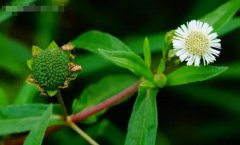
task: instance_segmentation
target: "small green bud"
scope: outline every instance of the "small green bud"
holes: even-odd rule
[[[48,49],[43,51],[35,58],[34,62],[33,60],[32,71],[33,77],[36,81],[41,87],[47,90],[55,90],[59,87],[57,86],[63,86],[64,82],[69,75],[68,66],[68,64],[70,61],[68,57],[62,50],[58,49]]]
[[[72,50],[64,50],[58,47],[56,43],[52,42],[47,49],[43,50],[35,46],[33,46],[33,58],[30,60],[28,60],[28,65],[30,69],[31,67],[32,73],[32,74],[30,78],[29,77],[29,81],[35,84],[36,84],[39,89],[44,95],[48,94],[50,96],[54,96],[59,88],[67,88],[69,82],[74,79],[77,75],[76,72],[78,72],[82,69],[80,65],[76,65],[70,61],[75,58],[68,52]]]
[[[152,81],[144,80],[140,85],[141,87],[154,88],[156,87],[154,83]]]
[[[168,45],[172,43],[173,35],[174,37],[175,30],[170,30],[172,31],[167,32],[164,39],[166,41],[164,42],[168,44]]]
[[[172,49],[169,48],[173,48],[172,47],[171,43],[172,45],[172,41],[174,34],[174,32],[176,31],[172,30],[168,32],[167,32],[164,39],[163,55],[163,58],[166,60],[168,56],[166,55],[168,55],[168,51]]]
[[[162,74],[155,74],[153,78],[153,82],[160,88],[164,87],[166,85],[167,81],[167,78],[164,74],[160,73]]]

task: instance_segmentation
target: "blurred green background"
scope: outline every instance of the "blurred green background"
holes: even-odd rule
[[[30,95],[35,97],[25,101],[24,103],[39,102],[58,102],[53,98],[49,99],[43,96],[39,97],[38,93],[33,89],[22,89],[29,87],[25,84],[25,80],[30,72],[27,67],[26,60],[31,58],[31,46],[35,45],[45,48],[54,39],[60,46],[72,40],[82,33],[86,31],[94,29],[107,32],[119,38],[131,46],[137,43],[141,43],[145,36],[152,36],[173,29],[189,20],[198,19],[227,1],[225,0],[187,0],[183,1],[169,0],[100,0],[24,0],[15,0],[11,2],[6,0],[0,0],[0,6],[9,5],[19,5],[31,2],[30,6],[59,6],[59,12],[54,12],[50,10],[43,12],[39,11],[12,13],[13,16],[0,17],[0,97],[6,95],[10,104],[14,102],[16,97]],[[222,145],[235,145],[240,144],[240,94],[239,90],[240,82],[240,29],[238,29],[221,37],[222,43],[222,49],[221,54],[214,65],[222,65],[229,66],[228,70],[219,76],[209,81],[177,87],[172,87],[161,89],[158,98],[159,126],[159,132],[157,138],[157,145],[211,145],[215,144]],[[81,125],[90,135],[96,138],[100,143],[118,145],[123,144],[131,112],[135,97],[134,97],[120,105],[111,108],[107,113],[102,116],[98,122],[90,125]],[[119,68],[99,57],[82,50],[76,50],[77,62],[83,65],[83,71],[79,78],[71,84],[70,88],[63,91],[65,101],[70,112],[73,99],[79,95],[86,86],[93,83],[110,74],[118,74],[124,72],[129,73],[129,72]],[[44,139],[44,144],[58,144],[60,145],[85,143],[75,132],[65,128]],[[234,24],[240,25],[240,15],[239,11],[234,17]],[[154,51],[154,59],[158,60],[161,55],[160,51]],[[143,48],[133,48],[135,50],[139,51]],[[2,7],[0,14],[4,11]]]

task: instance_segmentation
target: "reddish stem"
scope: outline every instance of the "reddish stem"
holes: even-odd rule
[[[97,113],[114,105],[125,99],[130,95],[136,92],[138,89],[140,82],[141,81],[139,81],[134,84],[121,92],[118,94],[100,103],[95,106],[89,108],[81,112],[74,114],[69,117],[72,122],[79,122],[79,121]],[[13,138],[4,141],[4,145],[22,145],[26,137],[26,135],[21,135],[23,136],[18,136],[17,138]],[[48,128],[45,135],[47,136],[63,127],[64,126],[52,126]],[[1,145],[1,141],[0,143]]]
[[[114,105],[120,101],[126,98],[131,94],[135,93],[137,91],[139,84],[139,82],[138,82],[134,84],[128,88],[124,90],[118,94],[103,102],[98,104],[95,106],[89,108],[81,112],[71,115],[70,119],[71,119],[72,122],[77,122],[90,116],[96,114],[96,113],[101,111]]]

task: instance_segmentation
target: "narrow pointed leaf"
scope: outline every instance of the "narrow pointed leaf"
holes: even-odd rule
[[[121,67],[128,69],[136,75],[140,77],[143,77],[150,80],[152,79],[153,75],[152,73],[143,60],[139,56],[134,53],[130,51],[110,51],[102,49],[99,49],[99,51],[101,55],[115,64]]]
[[[3,135],[15,133],[19,133],[31,130],[39,119],[43,113],[49,106],[50,105],[44,104],[27,104],[23,105],[12,105],[5,107],[0,107],[0,135]],[[49,125],[59,124],[63,124],[63,123],[60,119],[56,118],[51,118]],[[57,115],[61,114],[61,110],[59,105],[55,105],[53,106],[54,110],[54,114]]]
[[[163,48],[164,42],[165,32],[159,32],[161,33],[151,34],[147,35],[147,36],[149,40],[149,46],[151,46],[151,53],[154,53],[162,51],[162,46]],[[142,54],[142,53],[141,49],[138,49],[142,47],[142,39],[143,41],[146,36],[141,36],[137,35],[135,36],[130,36],[126,38],[124,42],[131,48],[131,50],[138,54]]]
[[[125,145],[155,145],[156,136],[157,132],[157,127],[158,123],[157,118],[157,112],[156,97],[158,90],[156,89],[150,89],[142,87],[140,87],[137,98],[134,105],[130,120],[128,125],[128,129],[127,136],[125,141]]]
[[[52,90],[54,91],[47,91],[47,94],[51,97],[55,96],[57,94],[57,90]]]
[[[143,51],[144,53],[144,58],[145,62],[148,67],[149,69],[151,65],[151,50],[149,45],[149,41],[147,37],[144,39]]]
[[[160,74],[164,72],[165,70],[165,62],[163,58],[162,60],[161,58],[160,63],[158,67],[157,74]]]
[[[0,51],[0,69],[3,69],[11,73],[22,77],[27,75],[28,71],[27,65],[26,64],[26,60],[32,57],[30,51],[28,51],[28,47],[27,47],[19,42],[17,42],[17,41],[7,37],[0,33],[0,42],[1,46]]]
[[[168,75],[167,76],[167,81],[168,79],[167,85],[170,86],[180,85],[185,84],[202,81],[207,80],[216,76],[220,74],[226,70],[227,70],[228,67],[224,67],[208,66],[202,66],[198,67],[192,66],[185,66],[183,67],[182,67],[173,72]]]
[[[29,59],[31,60],[27,60],[27,65],[30,70],[32,70],[33,59]]]
[[[85,49],[94,53],[99,53],[98,50],[100,48],[107,50],[124,51],[130,51],[130,50],[125,44],[115,37],[107,33],[102,32],[93,30],[85,33],[79,36],[72,41],[72,44],[77,47],[75,48],[80,48]]]
[[[36,46],[32,46],[32,56],[34,56],[34,57],[38,55],[42,50],[40,47]]]
[[[59,47],[55,41],[53,41],[49,44],[48,49],[54,49],[59,48]]]
[[[45,131],[47,128],[50,118],[52,114],[52,107],[53,109],[52,105],[49,105],[49,107],[47,109],[42,115],[36,123],[31,130],[24,143],[24,145],[41,145],[45,132]]]
[[[222,28],[218,33],[221,37],[222,36],[234,31],[235,30],[239,29],[240,27],[240,17],[236,17],[232,19],[224,26]]]
[[[214,31],[219,31],[223,26],[229,22],[237,11],[239,10],[240,6],[240,0],[230,0],[219,7],[212,12],[208,14],[202,18],[200,19],[205,22],[206,22],[212,26],[216,30]]]
[[[101,55],[112,62],[121,67],[128,69],[138,76],[148,78],[146,79],[151,79],[152,75],[151,71],[148,68],[142,59],[136,54],[130,50],[128,46],[127,46],[122,42],[120,40],[109,34],[98,31],[90,31],[81,35],[74,40],[73,39],[72,44],[78,48],[82,48]]]

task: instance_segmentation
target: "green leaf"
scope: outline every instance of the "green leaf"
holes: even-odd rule
[[[141,87],[152,88],[156,87],[154,83],[154,82],[146,80],[144,81],[140,84]]]
[[[32,48],[32,56],[36,56],[39,55],[42,50],[40,47],[36,46],[33,45]]]
[[[165,70],[165,60],[162,58],[160,61],[160,63],[157,70],[157,74],[160,74],[164,72]]]
[[[56,95],[57,94],[57,90],[53,90],[52,92],[52,90],[48,90],[47,93],[50,97],[52,97]]]
[[[135,102],[133,110],[131,116],[128,126],[128,130],[127,135],[125,142],[125,145],[155,145],[158,121],[157,120],[157,111],[156,98],[158,90],[159,89],[149,89],[142,87],[140,87],[137,98]]]
[[[111,61],[117,65],[124,68],[128,69],[136,75],[140,77],[143,77],[150,80],[152,79],[153,75],[150,69],[146,66],[145,62],[141,59],[141,57],[130,51],[110,51],[102,49],[99,49],[100,54],[107,59]]]
[[[46,128],[47,130],[48,123],[52,114],[52,107],[53,109],[52,105],[49,105],[49,107],[47,109],[42,115],[39,119],[35,124],[31,130],[24,143],[24,145],[41,145],[45,132]]]
[[[236,17],[232,19],[227,23],[227,24],[222,27],[222,29],[217,33],[221,36],[222,36],[234,31],[235,30],[239,29],[240,27],[240,17]]]
[[[162,55],[164,60],[166,60],[168,55],[169,51],[172,50],[172,40],[174,36],[175,30],[170,30],[172,31],[168,31],[165,36],[164,41],[164,45],[162,50],[162,54],[164,55]]]
[[[98,50],[100,48],[107,50],[124,51],[130,51],[130,50],[125,44],[115,37],[107,33],[102,32],[92,30],[94,31],[89,31],[79,36],[72,41],[72,44],[78,48],[80,48],[85,49],[94,53],[99,53]]]
[[[151,66],[151,50],[149,45],[149,41],[147,37],[144,39],[143,49],[144,55],[144,59],[147,66],[149,69]]]
[[[202,18],[200,19],[205,22],[206,22],[210,25],[216,30],[214,31],[219,31],[224,25],[228,23],[237,11],[239,10],[240,6],[240,0],[230,0],[219,7],[212,12],[208,14]]]
[[[27,61],[27,65],[30,70],[32,70],[33,60],[34,59],[30,59],[28,60]]]
[[[72,106],[73,113],[75,113],[96,105],[97,104],[117,94],[126,88],[130,86],[136,82],[137,81],[136,78],[130,75],[124,74],[120,74],[122,75],[113,75],[105,77],[101,80],[100,81],[90,85],[85,89],[84,90],[80,96],[74,100],[73,107]],[[86,123],[91,123],[97,121],[97,118],[105,112],[106,111],[102,111],[102,112],[90,117],[86,120],[83,121]],[[107,87],[107,92],[106,90]]]
[[[12,17],[14,12],[22,12],[23,6],[28,6],[32,3],[36,1],[37,0],[13,0],[8,7],[3,7],[0,11],[0,23],[6,20],[11,17]]]
[[[35,125],[35,124],[39,119],[43,113],[49,106],[50,105],[44,104],[27,104],[23,105],[13,105],[5,107],[0,107],[0,135],[24,132],[32,129]],[[60,118],[51,118],[49,125],[52,125],[63,124],[63,123]],[[54,114],[61,114],[61,110],[59,105],[54,105]]]
[[[24,82],[24,83],[18,93],[14,101],[14,104],[22,104],[31,103],[32,101],[36,95],[38,91],[36,87],[35,85],[34,87],[34,85],[27,82]]]
[[[28,72],[27,66],[25,61],[31,57],[31,53],[29,52],[27,47],[20,43],[5,36],[1,34],[0,35],[0,42],[1,46],[0,53],[0,68],[5,70],[16,75],[21,76],[26,76]]]
[[[7,106],[8,105],[8,101],[7,97],[2,88],[0,88],[0,106]]]
[[[153,78],[153,82],[155,83],[157,87],[162,88],[166,86],[167,82],[167,78],[165,74],[159,73],[160,74],[155,74]]]
[[[49,44],[48,49],[54,49],[59,48],[59,47],[55,41],[53,41]]]
[[[142,41],[147,35],[148,39],[149,39],[149,46],[151,46],[151,51],[152,53],[159,52],[161,51],[164,44],[164,41],[165,33],[161,32],[159,33],[146,35],[146,36],[139,36],[140,35],[134,36],[130,36],[124,39],[124,41],[131,49],[132,50],[136,53],[138,54],[142,54],[142,50],[138,48],[140,48],[142,47]]]
[[[81,65],[83,69],[81,73],[79,73],[79,76],[82,77],[92,75],[94,73],[96,73],[104,71],[109,70],[109,68],[120,68],[118,67],[107,60],[96,54],[90,53],[92,54],[80,54],[74,59],[74,63],[78,64],[82,64]]]
[[[104,57],[118,65],[118,66],[129,69],[131,71],[135,74],[141,77],[150,78],[151,80],[152,74],[150,70],[149,70],[143,60],[133,52],[123,43],[121,41],[114,37],[109,34],[97,31],[91,31],[83,34],[78,37],[74,40],[72,42],[76,47],[85,49],[91,51],[91,52],[103,55]],[[117,59],[115,60],[112,59]]]
[[[167,86],[172,86],[186,84],[194,82],[202,81],[207,80],[216,76],[220,74],[226,70],[227,70],[228,67],[224,67],[208,66],[202,66],[198,67],[192,66],[184,66],[169,74],[167,77],[168,83],[167,81]]]

